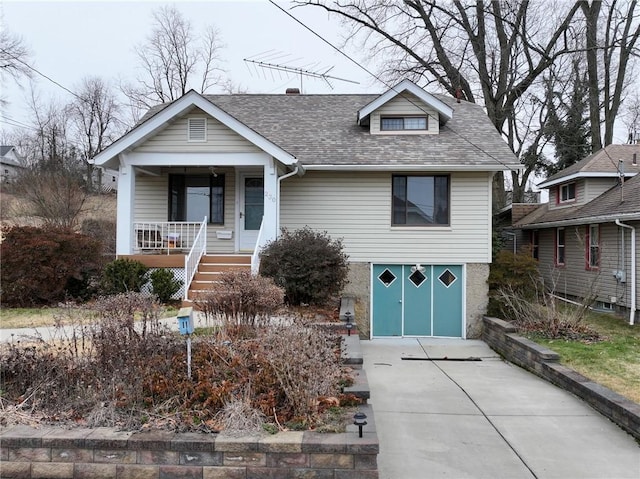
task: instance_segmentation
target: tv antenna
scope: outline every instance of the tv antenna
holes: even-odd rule
[[[355,84],[359,84],[359,82],[335,76],[329,74],[334,67],[333,66],[320,68],[318,62],[309,65],[295,66],[274,62],[281,58],[289,56],[288,55],[270,51],[243,59],[247,63],[248,67],[251,66],[256,73],[261,72],[263,77],[267,79],[267,72],[270,72],[272,80],[276,80],[276,75],[281,79],[286,78],[288,79],[299,76],[300,80],[300,88],[302,92],[303,80],[305,77],[323,80],[333,90],[333,86],[330,80],[342,81]],[[267,54],[267,57],[260,60],[254,58]]]

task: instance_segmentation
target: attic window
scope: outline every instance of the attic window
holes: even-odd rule
[[[560,197],[559,199],[561,203],[567,202],[575,200],[576,196],[576,183],[568,183],[560,186]]]
[[[416,130],[427,130],[428,124],[426,116],[412,116],[408,117],[381,117],[381,122],[380,127],[381,131],[393,131]]]
[[[188,118],[188,141],[195,142],[204,142],[207,140],[206,135],[206,118]]]

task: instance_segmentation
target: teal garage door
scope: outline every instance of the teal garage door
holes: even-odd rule
[[[462,337],[463,325],[463,267],[459,265],[444,266],[440,265],[425,266],[409,265],[372,265],[372,333],[374,337],[395,336],[425,336]]]

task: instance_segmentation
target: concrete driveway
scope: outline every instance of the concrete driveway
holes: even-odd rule
[[[577,398],[522,369],[504,361],[481,340],[430,339],[378,339],[361,342],[365,368],[369,383],[380,449],[378,460],[380,479],[469,478],[514,479],[518,478],[607,479],[640,479],[640,448],[632,437]],[[469,358],[482,360],[462,361]]]

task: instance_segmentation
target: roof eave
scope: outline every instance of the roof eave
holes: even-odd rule
[[[559,184],[568,182],[574,180],[584,178],[616,178],[620,176],[620,174],[616,172],[579,172],[552,180],[543,182],[537,185],[538,188],[548,188]],[[637,173],[633,172],[628,172],[623,175],[626,177],[632,177]]]
[[[640,221],[640,212],[633,212],[631,213],[623,213],[602,215],[570,219],[539,223],[534,223],[523,225],[514,225],[515,228],[522,229],[535,229],[556,227],[571,226],[596,223],[602,223],[613,222],[617,219],[629,221]]]
[[[352,164],[338,165],[334,164],[314,165],[306,165],[305,169],[309,171],[404,171],[481,171],[492,172],[503,171],[508,167],[512,169],[523,169],[523,164],[503,165],[466,165],[462,164],[456,165],[447,165],[437,164],[429,165],[421,164],[423,165],[394,163],[381,165],[367,164]]]

